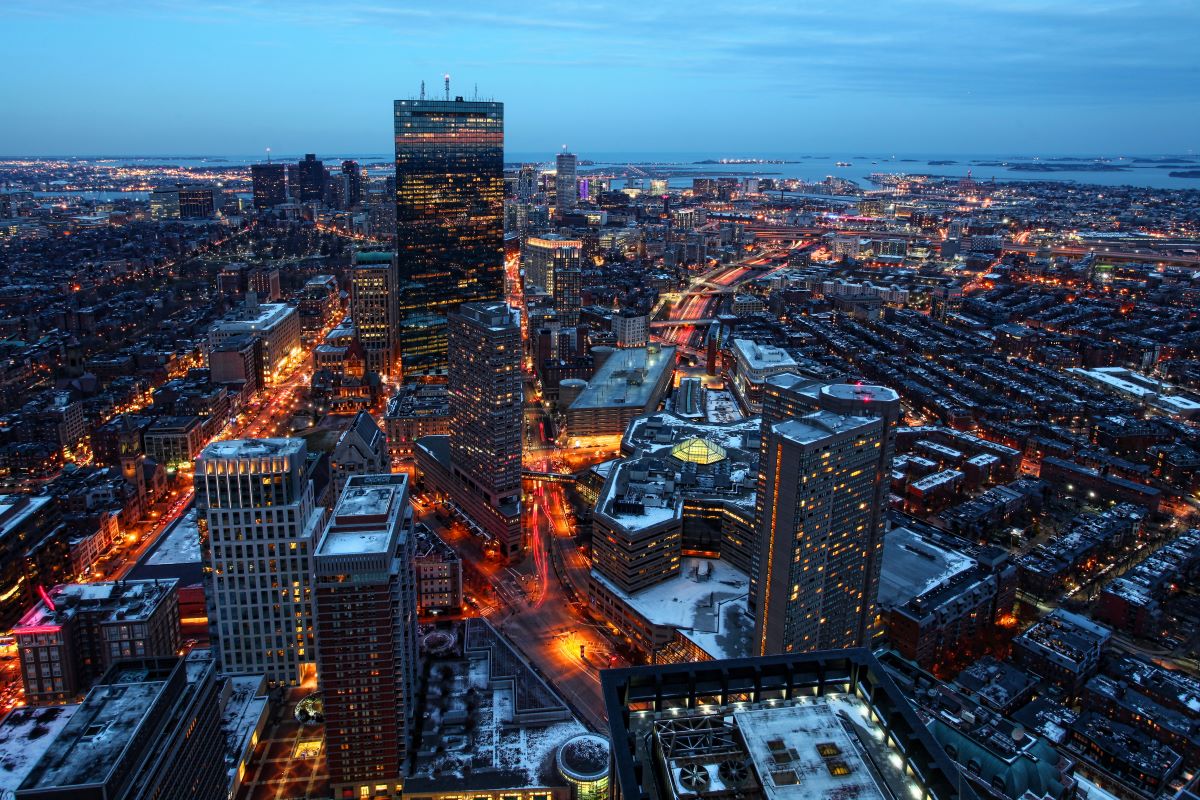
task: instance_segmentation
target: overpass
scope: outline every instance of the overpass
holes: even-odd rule
[[[690,326],[702,326],[709,325],[717,320],[714,318],[702,318],[700,319],[680,319],[658,320],[649,323],[651,329],[657,329]]]
[[[568,484],[577,482],[575,473],[559,473],[530,470],[522,470],[522,479],[542,483],[553,483]]]

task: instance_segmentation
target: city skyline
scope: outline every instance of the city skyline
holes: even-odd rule
[[[724,150],[770,154],[841,147],[899,152],[1113,154],[1187,152],[1194,147],[1194,84],[1200,64],[1186,37],[1200,22],[1200,11],[1184,3],[1048,3],[1020,0],[972,4],[948,2],[871,4],[839,10],[749,5],[732,15],[722,6],[534,4],[517,15],[498,14],[480,3],[454,9],[386,8],[357,2],[330,12],[312,3],[185,7],[169,3],[136,3],[113,12],[92,5],[9,3],[5,17],[13,59],[39,63],[39,69],[0,90],[0,100],[22,124],[0,132],[0,153],[8,155],[78,155],[88,153],[211,153],[388,151],[387,127],[378,122],[390,99],[417,95],[423,79],[430,97],[441,97],[443,73],[452,74],[452,95],[502,98],[509,107],[511,152],[553,152],[567,142],[576,153],[660,151],[677,148],[682,132],[688,153]],[[72,58],[44,60],[47,41]],[[88,64],[90,81],[80,81],[79,64]],[[87,88],[102,80],[104,92]]]

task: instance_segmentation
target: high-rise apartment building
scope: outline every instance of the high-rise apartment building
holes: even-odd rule
[[[306,469],[306,445],[299,439],[222,440],[208,445],[196,460],[194,481],[202,544],[211,637],[223,673],[262,672],[273,685],[297,685],[314,660],[311,615],[311,550],[323,523],[324,510],[315,504],[312,484]]]
[[[334,798],[399,797],[403,788],[402,771],[410,735],[409,726],[417,668],[413,520],[406,474],[352,475],[344,489],[314,554],[314,609],[318,650],[318,668],[325,712],[326,755]]]
[[[517,556],[522,548],[519,523],[519,501],[521,492],[522,381],[520,368],[522,344],[518,312],[501,302],[463,304],[449,319],[450,368],[449,395],[451,416],[450,460],[453,477],[463,486],[463,508],[487,529],[491,528],[499,542],[503,557]],[[513,517],[518,519],[515,531],[510,523]],[[504,520],[499,527],[490,524]]]
[[[253,203],[255,208],[262,209],[279,205],[287,201],[286,180],[286,169],[284,163],[260,163],[251,166],[251,170],[253,190]]]
[[[754,587],[755,649],[760,655],[869,645],[873,633],[894,426],[899,414],[899,396],[887,387],[842,384],[820,386],[793,375],[774,377],[766,393],[756,507],[757,548]]]
[[[556,155],[556,175],[555,180],[556,196],[555,205],[560,214],[566,211],[574,209],[578,204],[578,191],[577,158],[575,154],[565,151]]]
[[[397,345],[397,323],[399,312],[398,271],[395,254],[389,252],[368,251],[356,253],[350,278],[351,298],[351,316],[366,358],[367,369],[383,376],[395,376],[398,358]]]
[[[317,159],[314,154],[306,154],[303,160],[297,163],[298,192],[297,197],[301,202],[320,201],[324,195],[326,174],[323,162]]]
[[[400,278],[400,350],[405,377],[428,377],[444,375],[447,364],[446,315],[462,303],[497,300],[503,297],[503,103],[488,101],[466,101],[459,97],[453,100],[395,100],[396,196],[396,236]]]

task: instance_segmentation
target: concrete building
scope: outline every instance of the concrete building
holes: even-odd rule
[[[227,800],[226,749],[220,718],[221,707],[215,664],[203,650],[184,657],[177,656],[123,660],[111,667],[52,739],[36,747],[36,760],[14,794],[21,800],[79,800],[85,798],[119,800]]]
[[[526,283],[536,287],[557,298],[557,290],[560,274],[565,270],[579,271],[581,264],[583,242],[578,239],[570,238],[557,234],[547,234],[543,236],[531,236],[525,242],[521,255],[521,261]]]
[[[934,800],[974,800],[976,793],[962,781],[955,765],[869,651],[856,649],[607,670],[600,675],[614,753],[611,797],[620,800],[690,800],[743,797],[806,800],[913,797]]]
[[[424,436],[447,436],[450,432],[450,407],[446,384],[405,384],[389,399],[383,422],[389,449],[393,458],[398,459],[412,458],[415,454],[415,442]]]
[[[423,615],[445,612],[456,613],[462,609],[463,601],[462,561],[455,550],[447,544],[424,524],[416,524],[415,529],[415,547],[414,564],[416,576],[416,595],[418,612]]]
[[[207,579],[206,594],[211,637],[223,673],[254,672],[264,674],[272,685],[299,685],[314,661],[311,610],[311,551],[324,520],[324,510],[315,503],[312,484],[307,471],[307,450],[300,439],[227,440],[208,445],[195,463],[195,491]]]
[[[556,155],[555,196],[555,206],[560,215],[565,212],[573,209],[578,205],[579,195],[578,188],[577,159],[576,154],[564,151]]]
[[[762,399],[763,385],[769,377],[783,373],[795,372],[799,366],[792,355],[782,348],[741,338],[732,340],[734,363],[731,385],[739,402],[748,413],[757,414],[762,410]]]
[[[233,337],[249,334],[258,336],[262,342],[262,359],[264,376],[268,382],[278,373],[288,359],[300,351],[300,323],[296,307],[281,303],[270,303],[260,304],[252,298],[243,306],[227,315],[211,327],[208,334],[208,344],[210,351]]]
[[[324,704],[326,755],[334,798],[400,797],[403,790],[403,769],[410,737],[409,727],[418,670],[413,525],[407,474],[384,474],[351,476],[315,549],[313,595],[318,671]]]
[[[30,705],[71,702],[116,661],[125,658],[173,656],[180,648],[180,619],[176,580],[130,581],[59,585],[44,593],[12,630],[20,658],[25,700]]]
[[[653,344],[645,347],[622,349],[613,352],[599,365],[583,390],[566,409],[566,427],[570,437],[617,436],[623,434],[632,419],[656,411],[670,385],[674,374],[676,347]]]
[[[433,487],[451,499],[460,514],[488,541],[488,547],[505,559],[520,559],[525,548],[520,516],[522,411],[523,399],[520,366],[522,346],[518,313],[502,302],[487,303],[465,303],[449,316],[450,366],[449,394],[450,430],[448,441],[436,436],[426,437],[417,452],[419,467]]]
[[[616,339],[617,346],[623,348],[633,348],[646,346],[649,340],[649,318],[647,314],[630,309],[624,309],[621,311],[613,314],[611,318],[612,331]]]

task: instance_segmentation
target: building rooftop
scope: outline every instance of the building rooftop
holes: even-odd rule
[[[34,707],[25,706],[14,709],[0,721],[0,793],[7,797],[13,797],[16,791],[36,763],[79,708],[78,703],[73,705]]]
[[[652,345],[644,347],[616,349],[587,382],[587,386],[571,404],[570,409],[621,407],[639,408],[647,404],[664,371],[674,370],[676,347]]]
[[[768,369],[782,371],[797,366],[797,362],[792,355],[782,348],[768,344],[761,344],[752,340],[738,338],[733,340],[732,346],[736,357],[745,362],[751,370],[764,370]]]
[[[244,305],[236,309],[214,324],[214,328],[226,331],[253,331],[269,329],[278,324],[290,314],[296,311],[295,307],[285,303],[262,303],[255,305]]]
[[[395,549],[399,525],[396,518],[407,513],[408,477],[404,472],[382,475],[355,475],[350,477],[333,511],[330,522],[321,538],[315,553],[317,557],[350,555],[387,554]]]
[[[63,584],[54,587],[25,614],[13,630],[14,634],[33,633],[47,626],[56,626],[80,614],[88,614],[90,618],[105,622],[122,620],[132,622],[147,620],[158,610],[159,604],[175,590],[178,581],[171,579],[158,580],[129,580],[83,584]]]
[[[827,411],[817,411],[799,418],[793,418],[774,424],[772,428],[775,434],[801,445],[809,445],[832,436],[859,430],[866,434],[868,428],[877,428],[881,422],[875,418],[842,415]]]
[[[878,598],[879,605],[886,607],[899,606],[926,595],[940,587],[949,585],[954,579],[978,566],[975,559],[950,547],[949,540],[941,541],[917,533],[905,527],[896,527],[885,535]]]
[[[717,559],[687,558],[683,562],[679,573],[666,580],[632,594],[624,592],[597,570],[591,571],[592,579],[600,582],[629,608],[654,625],[673,627],[715,659],[742,657],[749,654],[754,624],[747,607],[750,582],[746,575],[728,562]]]
[[[289,438],[268,438],[264,439],[237,439],[212,442],[205,447],[201,455],[202,459],[237,459],[258,458],[274,456],[285,456],[304,452],[306,448],[304,440]]]

